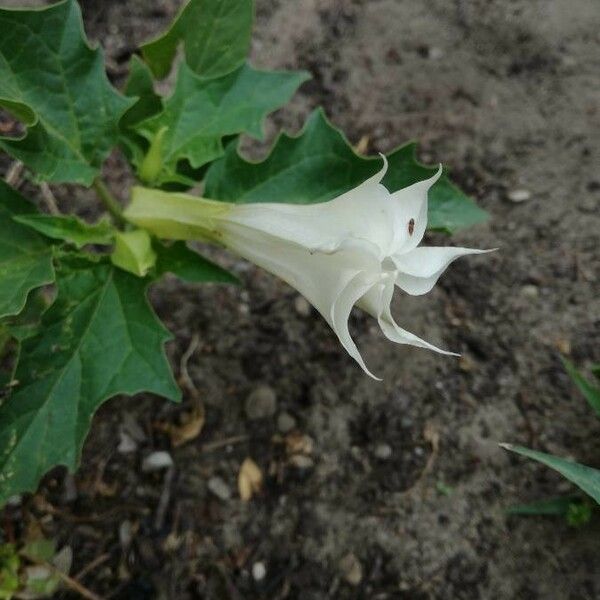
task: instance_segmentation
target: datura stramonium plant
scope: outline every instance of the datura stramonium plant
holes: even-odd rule
[[[441,167],[434,176],[393,193],[389,192],[381,183],[387,169],[387,162],[384,157],[384,166],[378,173],[355,188],[330,201],[307,205],[270,203],[234,204],[209,200],[186,194],[169,194],[154,189],[134,188],[131,203],[125,213],[127,220],[162,238],[218,242],[248,260],[281,278],[307,298],[331,326],[345,349],[368,374],[376,379],[369,371],[349,332],[348,321],[351,310],[356,305],[377,319],[383,333],[393,342],[421,347],[445,354],[454,354],[440,349],[400,327],[391,314],[390,306],[395,286],[413,296],[429,292],[448,265],[458,257],[487,251],[457,247],[418,247],[426,231],[428,207],[427,199],[428,191],[441,175]]]

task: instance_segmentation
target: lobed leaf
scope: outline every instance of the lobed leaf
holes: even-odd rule
[[[220,77],[229,73],[242,65],[249,51],[253,18],[253,0],[189,0],[174,21],[168,31],[156,39],[142,46],[142,54],[156,77],[162,79],[168,75],[179,45],[183,44],[184,53],[186,62],[192,71],[206,78]]]
[[[57,298],[42,318],[42,326],[36,334],[23,340],[21,358],[15,374],[18,383],[11,396],[0,405],[0,504],[15,493],[34,490],[40,477],[50,468],[60,464],[74,470],[78,463],[82,446],[94,412],[107,399],[117,394],[134,394],[144,391],[155,393],[176,401],[181,397],[162,347],[171,336],[154,315],[145,297],[146,281],[130,275],[103,262],[96,262],[72,257],[61,262],[57,275]]]
[[[267,158],[261,162],[252,162],[241,157],[234,143],[228,146],[224,157],[211,165],[205,179],[205,197],[239,203],[260,202],[277,202],[307,204],[327,201],[351,189],[381,169],[381,158],[365,158],[356,154],[341,132],[330,123],[321,110],[316,110],[309,118],[303,130],[298,136],[280,135]],[[449,181],[445,173],[430,191],[428,228],[451,232],[487,220],[487,214]],[[391,192],[431,176],[436,170],[418,163],[414,156],[415,144],[408,144],[388,154],[389,168],[383,182]]]
[[[557,471],[567,479],[574,483],[582,490],[600,504],[600,470],[595,469],[581,464],[545,453],[529,449],[524,447],[511,444],[500,444],[503,448],[539,462]]]
[[[14,216],[21,214],[31,215],[35,209],[29,202],[2,180],[0,180],[0,317],[18,314],[24,307],[29,294],[33,289],[52,282],[54,278],[54,271],[52,263],[52,248],[42,237],[28,227],[14,222]]]
[[[0,9],[0,105],[25,123],[28,129],[21,139],[0,137],[0,147],[31,169],[40,179],[55,182],[71,182],[90,185],[98,173],[99,167],[117,141],[119,119],[132,102],[119,94],[110,84],[104,70],[103,56],[100,49],[91,49],[85,36],[80,9],[75,0],[64,0],[54,5],[40,9]]]
[[[185,158],[193,168],[197,168],[223,155],[222,137],[245,132],[257,138],[263,138],[263,120],[266,115],[285,104],[292,96],[300,84],[309,77],[305,72],[300,73],[255,70],[247,64],[226,76],[210,80],[199,78],[183,63],[179,70],[175,90],[165,102],[161,113],[137,124],[133,129],[151,144],[149,155],[153,148],[157,156],[152,156],[153,165],[149,171],[146,165],[140,165],[140,172],[146,182],[156,184],[181,181],[181,177],[177,172],[177,164]]]

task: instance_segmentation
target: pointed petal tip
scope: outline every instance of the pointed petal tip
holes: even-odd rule
[[[365,370],[365,372],[369,377],[378,382],[382,382],[384,380],[381,378],[376,376],[369,371],[367,370]]]
[[[412,185],[419,185],[425,187],[425,191],[429,191],[430,188],[439,180],[443,173],[443,166],[439,162],[438,169],[435,174],[434,174],[429,178],[422,181]]]
[[[380,176],[379,181],[380,182],[384,177],[387,172],[389,164],[387,158],[383,153],[379,153],[379,155],[383,161],[383,166],[381,170],[379,171],[378,175]]]

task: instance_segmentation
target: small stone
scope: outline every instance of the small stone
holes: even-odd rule
[[[420,457],[424,455],[424,453],[425,453],[423,448],[419,446],[416,446],[413,451],[416,456]]]
[[[438,47],[434,46],[433,46],[429,48],[428,53],[428,58],[432,60],[437,60],[441,59],[444,55],[444,53],[442,49]]]
[[[363,571],[361,563],[353,553],[349,553],[340,560],[339,567],[340,571],[346,582],[353,586],[357,586],[361,583],[363,576]]]
[[[122,548],[127,549],[130,545],[132,541],[133,537],[133,527],[131,521],[125,520],[119,525],[119,541]]]
[[[393,452],[392,449],[388,444],[383,443],[377,445],[374,450],[375,457],[381,460],[387,460],[391,457]]]
[[[299,469],[304,470],[312,468],[314,465],[314,461],[309,457],[301,454],[297,454],[289,457],[289,463],[293,466]]]
[[[252,575],[255,581],[259,582],[263,580],[267,573],[266,565],[262,562],[257,562],[252,565]]]
[[[145,457],[142,463],[142,471],[146,473],[168,468],[173,466],[173,460],[170,454],[165,451],[156,451]]]
[[[289,455],[298,454],[311,455],[314,449],[314,440],[309,436],[298,431],[292,431],[285,436],[286,451]]]
[[[475,365],[472,359],[468,355],[464,354],[460,356],[458,363],[460,370],[466,373],[473,371]]]
[[[232,494],[230,489],[226,482],[220,477],[214,476],[209,479],[208,484],[208,488],[210,492],[221,500],[226,501],[230,499]]]
[[[72,547],[67,545],[60,549],[54,556],[51,560],[52,565],[60,572],[66,574],[70,572],[72,566],[73,558],[73,551]]]
[[[521,203],[527,201],[531,198],[531,191],[524,189],[515,189],[508,192],[507,197],[511,202],[516,203]]]
[[[300,316],[304,317],[308,317],[311,312],[311,307],[309,302],[302,296],[297,296],[294,301],[294,307],[296,311]]]
[[[64,504],[68,504],[73,502],[77,499],[78,495],[78,491],[76,483],[75,478],[71,472],[67,472],[64,478],[63,483],[63,491],[61,497],[61,502]]]
[[[142,428],[133,416],[129,413],[124,413],[122,420],[122,425],[121,429],[126,433],[134,440],[139,444],[144,442],[147,438],[146,434]]]
[[[275,414],[277,406],[277,400],[275,392],[272,388],[266,385],[260,385],[252,391],[246,400],[245,406],[245,410],[248,417],[253,420],[268,418]]]
[[[536,299],[539,295],[539,288],[533,284],[524,285],[521,289],[521,295],[526,298],[531,299]]]
[[[296,420],[293,416],[286,412],[283,412],[278,415],[277,422],[277,427],[279,431],[284,434],[289,432],[296,427]]]
[[[136,451],[137,447],[137,442],[125,431],[121,430],[119,433],[120,440],[117,449],[118,452],[122,454],[128,454]]]

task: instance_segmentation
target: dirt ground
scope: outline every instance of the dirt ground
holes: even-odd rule
[[[258,0],[252,62],[263,67],[306,69],[314,75],[291,104],[268,122],[270,139],[280,125],[297,131],[310,110],[320,104],[354,143],[368,135],[370,151],[384,151],[413,138],[421,141],[421,158],[450,166],[455,180],[492,214],[490,222],[456,235],[450,243],[501,251],[456,262],[427,298],[398,297],[394,308],[401,326],[463,354],[460,360],[387,343],[372,320],[356,313],[351,327],[370,367],[385,380],[374,383],[346,355],[323,320],[291,289],[264,272],[228,257],[221,258],[241,275],[247,287],[193,286],[170,280],[152,290],[152,302],[176,337],[168,350],[179,376],[191,378],[182,407],[149,397],[112,400],[96,416],[81,470],[74,479],[58,470],[46,479],[41,494],[27,502],[12,518],[38,518],[47,533],[75,551],[73,575],[102,598],[251,599],[592,599],[600,597],[599,518],[579,530],[558,519],[507,516],[507,506],[568,492],[572,488],[550,471],[504,453],[496,442],[512,441],[600,466],[600,430],[559,365],[561,351],[583,366],[600,361],[600,173],[600,11],[597,0]],[[163,28],[180,3],[170,0],[83,1],[87,32],[107,47],[112,80],[122,83],[130,53],[140,42]],[[174,448],[166,429],[194,407],[194,387],[206,411],[206,425],[198,438]],[[250,456],[266,475],[263,491],[246,504],[239,499],[236,481],[241,462]],[[172,468],[143,473],[142,462],[156,450],[170,452]],[[116,160],[106,176],[124,198],[126,176]],[[72,190],[58,188],[55,193],[64,200]],[[429,243],[445,243],[443,236],[430,236]],[[524,202],[510,200],[523,189]]]

